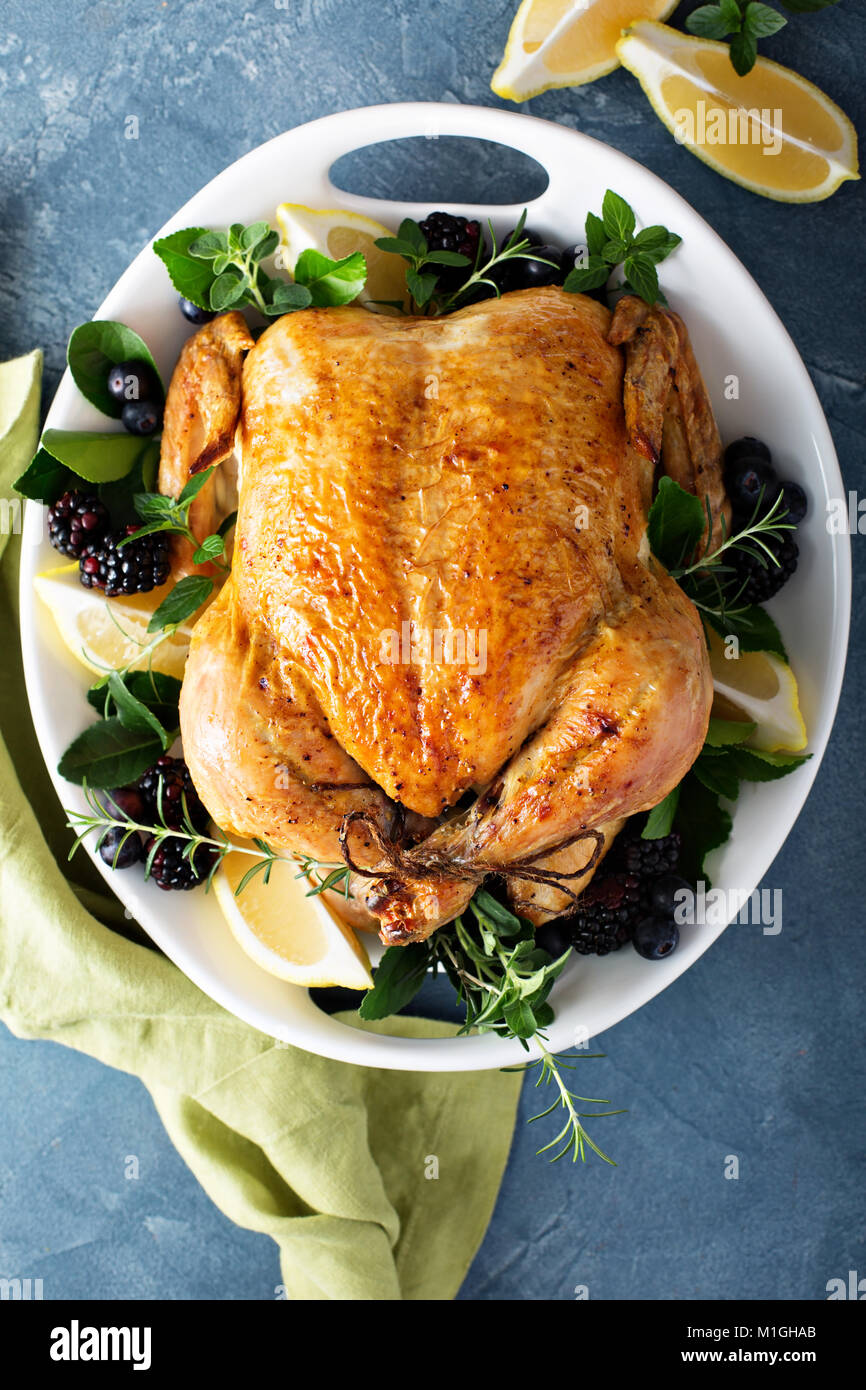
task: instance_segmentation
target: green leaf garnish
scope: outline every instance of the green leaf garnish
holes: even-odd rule
[[[116,481],[127,476],[141,460],[150,454],[155,441],[123,432],[65,431],[48,428],[41,439],[41,448],[78,477],[97,484]]]
[[[148,625],[148,632],[157,632],[165,628],[177,626],[193,615],[209,597],[213,589],[213,581],[205,576],[189,575],[179,581],[157,608],[153,614]]]
[[[122,323],[111,321],[94,320],[81,325],[72,332],[67,349],[67,364],[80,393],[102,413],[114,418],[120,418],[124,403],[108,393],[107,376],[112,366],[128,361],[139,361],[147,364],[164,397],[164,388],[155,362],[146,344],[139,335]]]
[[[132,783],[163,754],[164,748],[163,740],[152,730],[144,731],[128,728],[119,717],[113,716],[91,725],[68,746],[58,765],[58,771],[66,780],[80,785],[86,782],[96,788],[114,788]]]
[[[635,233],[636,217],[631,205],[613,190],[608,189],[604,195],[601,218],[591,212],[587,214],[585,224],[586,260],[568,273],[563,288],[570,293],[586,293],[605,287],[616,267],[622,266],[625,286],[651,305],[663,300],[659,286],[656,266],[673,252],[681,242],[681,238],[661,225],[653,225]]]

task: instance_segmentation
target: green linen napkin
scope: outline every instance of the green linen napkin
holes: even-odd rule
[[[484,1234],[507,1159],[521,1078],[515,1073],[421,1074],[374,1070],[330,1061],[281,1044],[233,1017],[207,997],[131,926],[83,852],[66,865],[69,836],[30,723],[18,648],[16,590],[20,537],[6,535],[1,571],[0,650],[5,652],[0,707],[0,1015],[19,1037],[52,1039],[139,1077],[148,1089],[171,1139],[211,1199],[239,1226],[269,1234],[279,1245],[283,1286],[273,1294],[298,1299],[453,1299]],[[11,481],[25,467],[37,441],[41,353],[0,367],[0,497],[11,497]],[[454,1029],[428,1020],[399,1019],[375,1027],[408,1035],[445,1035]],[[18,410],[1,405],[9,384],[18,396]]]

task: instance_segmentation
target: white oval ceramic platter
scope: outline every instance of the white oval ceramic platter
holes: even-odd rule
[[[843,675],[850,605],[849,537],[829,535],[824,523],[827,499],[844,495],[830,433],[805,367],[777,315],[733,253],[689,205],[657,177],[619,152],[580,133],[521,114],[449,104],[396,104],[335,114],[284,133],[244,156],[197,193],[156,235],[192,225],[222,227],[236,221],[271,220],[280,201],[364,212],[395,228],[403,216],[424,217],[433,204],[391,203],[345,194],[328,179],[333,161],[352,150],[403,136],[470,136],[513,147],[535,158],[549,172],[549,187],[529,207],[529,224],[562,245],[581,241],[586,210],[599,211],[605,190],[611,186],[634,206],[643,225],[662,223],[683,236],[682,245],[662,269],[668,300],[686,319],[725,440],[751,433],[769,441],[782,474],[800,481],[810,497],[810,513],[800,532],[801,558],[797,576],[771,605],[793,659],[813,758],[780,783],[745,786],[737,803],[732,838],[710,863],[715,886],[749,892],[761,881],[791,829],[812,785],[830,733]],[[304,990],[281,982],[256,967],[233,940],[212,893],[165,894],[135,871],[115,874],[93,855],[111,888],[164,952],[212,999],[267,1034],[323,1056],[379,1067],[425,1071],[485,1069],[527,1060],[521,1045],[491,1036],[404,1040],[360,1031],[323,1013]],[[44,508],[27,504],[21,580],[21,627],[28,693],[42,752],[64,806],[83,809],[82,793],[55,775],[61,751],[93,718],[84,696],[89,680],[62,647],[49,614],[33,596],[33,575],[59,562],[44,536]],[[646,962],[629,948],[607,958],[579,959],[569,966],[551,996],[557,1012],[547,1046],[561,1051],[580,1037],[593,1038],[644,1004],[691,966],[724,928],[685,927],[678,951],[666,962]],[[148,246],[138,255],[93,316],[126,322],[146,340],[167,380],[189,328],[177,310],[177,298],[161,263]],[[66,372],[47,418],[53,428],[106,428],[104,419],[80,395]],[[491,218],[498,233],[512,227],[522,206],[438,205],[456,213]],[[724,381],[733,373],[739,380],[739,400],[725,400]]]

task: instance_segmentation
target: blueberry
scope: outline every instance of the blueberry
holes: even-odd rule
[[[109,370],[106,383],[109,394],[118,401],[125,403],[150,400],[159,394],[157,384],[152,370],[147,363],[129,360],[116,364]]]
[[[184,317],[191,323],[195,325],[202,325],[208,323],[215,317],[214,313],[200,307],[187,298],[180,296],[178,301],[180,310]]]
[[[554,921],[545,924],[538,928],[535,935],[535,944],[550,955],[554,959],[561,957],[572,945],[571,933],[566,924]]]
[[[119,827],[114,827],[107,832],[100,845],[99,853],[103,861],[112,868],[125,869],[138,862],[143,858],[143,848],[140,836],[136,833],[130,834]]]
[[[726,483],[729,496],[735,511],[750,517],[760,498],[763,510],[768,510],[779,495],[780,487],[775,471],[764,459],[757,457],[745,457],[726,469]]]
[[[642,957],[652,960],[663,959],[675,950],[679,941],[679,929],[670,917],[658,914],[642,919],[636,927],[633,938],[634,947]]]
[[[732,442],[725,451],[725,462],[727,467],[731,468],[744,458],[759,458],[769,464],[772,460],[770,449],[760,440],[754,437],[746,436]]]
[[[687,899],[676,899],[676,894],[684,892],[692,893],[691,885],[680,875],[673,873],[668,873],[655,880],[650,889],[649,901],[652,912],[668,917],[672,917],[676,908]]]
[[[787,481],[782,484],[782,504],[788,513],[784,520],[797,525],[805,518],[808,508],[808,501],[806,493],[798,483],[791,481]]]
[[[129,400],[123,407],[121,414],[122,424],[129,433],[144,436],[152,435],[160,426],[162,421],[162,410],[150,400]]]
[[[562,252],[557,248],[547,244],[533,245],[533,253],[543,257],[547,261],[554,264],[546,264],[540,261],[520,259],[513,262],[516,282],[516,288],[529,288],[561,283],[564,279],[562,263]]]

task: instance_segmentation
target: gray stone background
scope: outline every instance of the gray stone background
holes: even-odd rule
[[[807,807],[771,872],[769,886],[785,886],[785,929],[777,938],[734,927],[673,987],[600,1041],[610,1060],[596,1064],[592,1087],[630,1109],[604,1135],[621,1166],[549,1167],[535,1156],[536,1136],[520,1122],[491,1228],[461,1290],[465,1299],[571,1299],[575,1285],[588,1283],[592,1299],[822,1299],[828,1278],[866,1269],[863,1245],[864,1060],[861,994],[863,979],[864,546],[854,538],[855,593],[849,670],[834,736]],[[515,0],[301,0],[279,10],[271,0],[108,3],[6,0],[0,43],[0,307],[0,358],[40,345],[46,350],[46,403],[56,385],[69,329],[90,316],[127,263],[166,218],[208,179],[245,151],[290,126],[339,109],[407,98],[503,105],[488,87],[516,6]],[[0,1269],[44,1278],[45,1297],[268,1299],[280,1279],[272,1242],[235,1228],[210,1204],[168,1141],[138,1082],[55,1045],[19,1042],[4,1031],[0,1037]],[[547,93],[524,108],[606,140],[664,177],[716,228],[750,270],[787,324],[812,375],[832,427],[847,487],[864,490],[863,186],[848,183],[828,202],[798,207],[763,200],[725,181],[676,145],[648,108],[634,78],[620,71],[584,89]],[[847,0],[819,15],[795,16],[762,50],[817,82],[863,127],[864,6]],[[475,197],[503,191],[512,171],[491,166],[474,176]],[[141,116],[140,142],[123,139],[123,121],[130,112]],[[142,1180],[124,1181],[123,1158],[139,1155]],[[723,1179],[725,1154],[740,1156],[740,1180]],[[524,1120],[536,1099],[530,1089],[522,1101]]]

